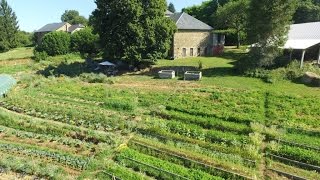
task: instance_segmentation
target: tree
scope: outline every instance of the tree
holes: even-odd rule
[[[170,49],[174,32],[176,27],[173,21],[165,17],[164,14],[167,8],[165,0],[96,0],[97,8],[93,13],[90,19],[95,31],[99,34],[101,47],[104,49],[104,55],[106,58],[128,60],[131,64],[136,65],[143,60],[155,60],[167,56]]]
[[[253,67],[267,67],[273,64],[276,57],[281,53],[280,48],[285,44],[286,38],[291,22],[293,14],[295,10],[295,0],[251,0],[249,11],[250,15],[249,14],[248,37],[252,44],[256,43],[255,44],[255,48],[250,51],[250,55],[249,59]]]
[[[88,20],[83,16],[80,16],[79,12],[75,10],[66,10],[62,16],[61,17],[61,21],[63,22],[67,22],[73,25],[77,24],[81,24],[86,25],[88,24]]]
[[[174,4],[170,2],[168,6],[168,10],[173,13],[177,12],[176,11]]]
[[[51,32],[45,35],[42,40],[41,43],[36,49],[37,52],[45,52],[49,55],[51,56],[62,55],[69,53],[70,49],[70,36],[68,33],[60,31],[54,31],[56,32]]]
[[[240,48],[241,42],[241,34],[244,34],[247,26],[248,16],[249,4],[249,0],[239,0],[235,1],[231,1],[226,4],[223,6],[219,6],[216,13],[215,17],[216,23],[219,27],[230,30],[236,33],[237,35],[237,39],[238,43],[237,44],[237,48]]]
[[[17,34],[17,46],[19,47],[23,47],[30,46],[34,44],[32,38],[33,38],[33,34],[31,33],[30,33],[23,31],[19,31]]]
[[[82,54],[86,54],[91,55],[98,52],[97,45],[97,41],[98,43],[99,36],[94,34],[93,33],[91,28],[88,27],[86,28],[76,32],[71,35],[71,47],[73,51],[79,52]]]
[[[220,1],[214,0],[206,0],[208,1],[204,1],[201,5],[196,5],[182,9],[182,11],[187,13],[200,20],[212,26],[214,25],[214,19],[212,18],[215,14],[219,6],[222,6],[231,0],[218,0]]]
[[[0,27],[1,31],[0,36],[0,51],[3,52],[9,50],[10,48],[14,48],[17,47],[17,35],[19,28],[17,19],[16,15],[8,4],[6,0],[1,0],[0,5]]]
[[[297,4],[297,8],[293,18],[294,23],[302,23],[311,22],[320,21],[320,7],[319,3],[315,2],[314,2],[311,0],[302,0],[304,1],[299,1]]]

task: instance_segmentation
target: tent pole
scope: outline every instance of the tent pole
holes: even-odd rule
[[[320,64],[320,48],[319,46],[318,58],[318,62],[317,62],[319,66]]]
[[[305,48],[302,53],[301,61],[300,68],[303,68],[303,65],[306,51]]]

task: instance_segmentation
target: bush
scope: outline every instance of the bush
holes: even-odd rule
[[[89,83],[103,83],[114,84],[114,81],[110,79],[105,75],[100,73],[101,74],[87,73],[83,73],[85,74],[81,74],[80,77],[81,80]]]
[[[86,54],[90,55],[98,53],[97,43],[99,38],[98,35],[93,34],[92,29],[90,28],[86,28],[79,31],[78,31],[71,35],[71,47],[72,51],[76,52],[80,52],[82,54]]]
[[[36,51],[43,52],[43,51],[47,53],[47,54],[51,56],[62,55],[67,54],[70,50],[70,45],[71,39],[70,41],[70,36],[68,33],[59,31],[61,32],[53,32],[46,34],[43,38],[41,43],[36,49]]]
[[[39,61],[44,60],[46,60],[48,58],[48,54],[47,53],[43,51],[44,52],[40,52],[35,50],[34,53],[34,59],[39,62]]]

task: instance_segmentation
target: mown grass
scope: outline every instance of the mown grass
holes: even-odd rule
[[[5,53],[0,53],[0,61],[3,60],[9,60],[24,59],[33,57],[33,48],[29,47],[24,47],[20,48],[17,48],[9,51]]]

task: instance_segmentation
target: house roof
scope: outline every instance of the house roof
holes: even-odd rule
[[[77,25],[72,25],[72,26],[68,28],[68,32],[72,32],[77,29],[80,28],[85,28],[85,26],[81,24],[75,24]]]
[[[54,23],[48,24],[44,26],[35,32],[51,32],[56,30],[60,28],[66,24],[66,22],[62,22],[60,23]]]
[[[168,16],[172,15],[174,13],[170,12],[172,11],[166,10],[165,15]]]
[[[176,24],[178,29],[181,30],[213,30],[213,28],[205,23],[197,19],[186,13],[182,12],[183,13],[173,13],[170,17]]]
[[[306,49],[315,45],[320,44],[320,22],[311,22],[313,23],[309,23],[295,24],[291,25],[289,30],[288,39],[284,47],[286,49]]]

